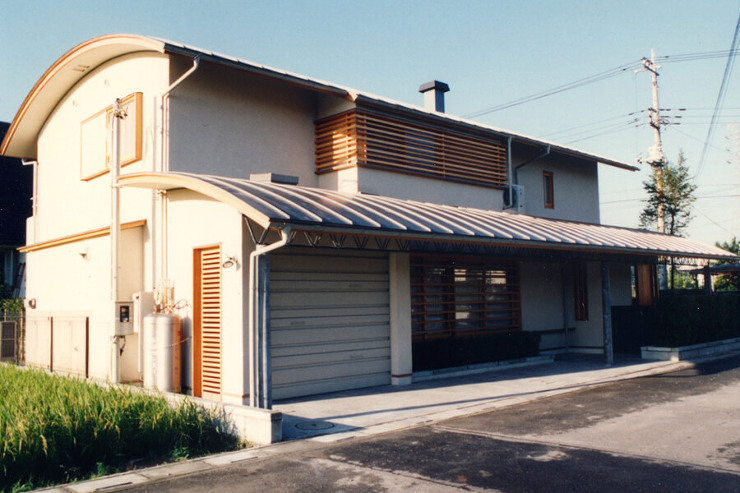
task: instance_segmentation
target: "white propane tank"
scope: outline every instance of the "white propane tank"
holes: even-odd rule
[[[144,388],[157,389],[164,392],[180,392],[180,383],[181,323],[179,317],[173,314],[159,313],[148,314],[144,319],[143,328],[144,354],[143,375]]]

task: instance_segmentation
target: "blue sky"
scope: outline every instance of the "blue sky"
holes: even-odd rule
[[[421,104],[418,85],[432,79],[444,80],[452,87],[446,101],[447,113],[464,116],[636,62],[654,49],[658,57],[729,50],[740,10],[736,0],[580,1],[401,1],[194,1],[130,0],[125,2],[64,0],[0,0],[0,121],[10,121],[35,82],[54,61],[77,44],[97,35],[121,32],[158,36],[326,80],[413,104]],[[609,78],[511,108],[474,117],[483,123],[568,145],[632,164],[652,144],[653,136],[644,110],[651,105],[650,76],[628,70]],[[740,73],[732,72],[723,106],[708,154],[696,179],[698,199],[688,236],[707,242],[726,241],[740,232]],[[681,148],[695,174],[728,58],[700,56],[697,60],[664,62],[659,76],[661,108],[687,108],[666,112],[673,124],[664,129],[664,151],[668,159],[675,161]],[[601,166],[602,222],[634,227],[643,204],[642,183],[649,171],[632,173]]]

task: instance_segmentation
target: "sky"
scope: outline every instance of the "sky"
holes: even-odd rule
[[[102,34],[127,33],[156,36],[357,89],[412,104],[422,105],[419,84],[435,79],[447,82],[452,90],[446,96],[446,112],[496,127],[565,145],[641,167],[637,173],[600,165],[601,223],[637,228],[646,195],[642,183],[649,178],[649,166],[635,161],[653,144],[654,134],[647,122],[647,108],[652,105],[650,73],[638,70],[640,60],[654,52],[658,60],[660,106],[668,122],[662,129],[664,155],[674,163],[682,151],[698,189],[687,236],[709,243],[728,241],[740,233],[740,68],[728,73],[725,96],[706,153],[704,149],[740,12],[737,0],[635,0],[609,1],[459,0],[287,1],[129,0],[125,2],[68,0],[0,0],[0,121],[11,121],[32,86],[59,57],[81,42]],[[579,81],[592,82],[498,111],[487,110]]]

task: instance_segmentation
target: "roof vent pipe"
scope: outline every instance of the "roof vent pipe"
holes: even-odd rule
[[[424,108],[428,110],[444,113],[445,111],[444,98],[444,93],[449,92],[450,88],[445,82],[434,80],[423,84],[419,88],[419,92],[424,94]]]

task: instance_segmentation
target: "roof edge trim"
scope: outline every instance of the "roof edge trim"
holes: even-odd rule
[[[251,207],[238,197],[219,187],[190,175],[186,175],[155,172],[143,172],[119,176],[119,184],[126,187],[164,190],[187,189],[203,195],[234,208],[264,228],[270,227],[270,218]]]
[[[0,155],[5,155],[24,158],[36,158],[35,137],[53,109],[39,103],[40,96],[52,92],[65,94],[77,83],[95,68],[112,59],[124,55],[144,51],[165,53],[165,43],[154,38],[129,34],[111,34],[90,39],[72,48],[51,65],[36,83],[23,101],[12,122],[0,147]],[[93,65],[88,66],[86,70],[76,71],[78,76],[63,80],[59,75],[82,56],[92,56]],[[27,134],[33,134],[34,147],[30,149]],[[30,123],[26,117],[33,113],[36,117]],[[111,51],[107,49],[117,45],[118,49]]]

